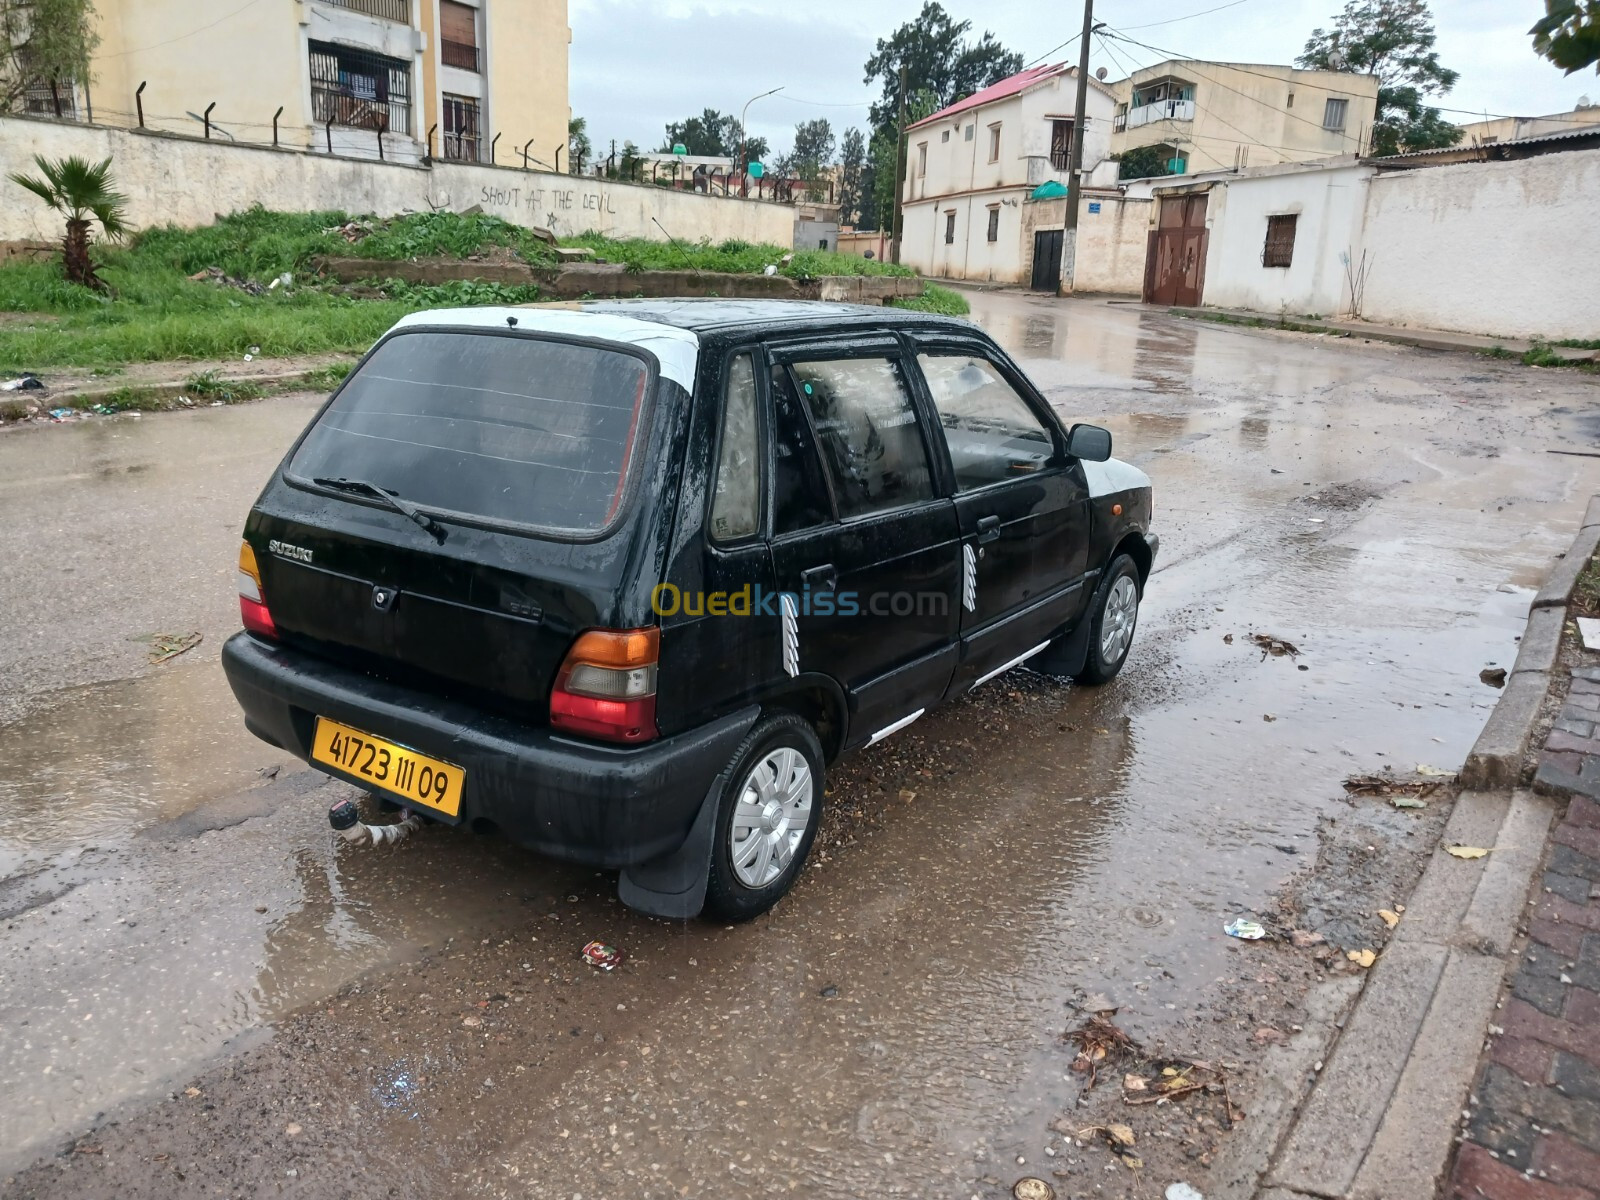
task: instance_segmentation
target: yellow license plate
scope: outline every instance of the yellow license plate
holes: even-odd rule
[[[348,775],[453,817],[459,813],[465,774],[461,768],[326,718],[318,717],[312,751],[312,761],[335,768]]]

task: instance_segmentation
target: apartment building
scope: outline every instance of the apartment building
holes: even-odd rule
[[[569,31],[566,0],[270,0],[241,7],[222,4],[223,16],[190,0],[96,0],[100,37],[90,85],[76,89],[71,116],[128,127],[141,122],[151,128],[199,136],[210,121],[211,137],[323,150],[349,156],[414,161],[424,156],[488,162],[496,132],[504,135],[494,153],[499,163],[521,163],[525,146],[531,163],[566,169]]]
[[[1111,143],[1112,152],[1120,156],[1139,147],[1156,146],[1164,163],[1178,163],[1177,174],[1306,161],[1368,152],[1379,83],[1373,76],[1344,72],[1301,70],[1286,66],[1171,60],[1143,69],[1111,86],[1117,101]]]
[[[1039,188],[1058,196],[1067,179],[1075,131],[1076,69],[1063,63],[1022,71],[907,127],[907,174],[904,182],[901,262],[935,277],[1017,283],[1028,279],[1035,254],[1060,256],[1060,229],[1039,228],[1029,208]],[[1114,184],[1117,165],[1110,161],[1112,120],[1116,107],[1115,93],[1097,80],[1089,80],[1083,162],[1086,184]]]
[[[1600,104],[1592,104],[1584,95],[1573,110],[1561,113],[1530,117],[1509,116],[1462,124],[1463,136],[1461,146],[1489,145],[1535,137],[1589,130],[1600,123]]]

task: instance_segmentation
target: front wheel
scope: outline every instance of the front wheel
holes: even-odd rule
[[[777,713],[761,719],[735,751],[718,811],[705,902],[705,915],[721,921],[747,921],[770,909],[788,891],[798,877],[816,835],[822,807],[824,771],[821,745],[811,725],[796,713]]]
[[[1080,683],[1096,685],[1106,683],[1119,672],[1126,659],[1136,627],[1140,594],[1138,569],[1132,559],[1126,555],[1120,555],[1112,563],[1108,572],[1108,580],[1099,609],[1089,617],[1088,644],[1084,667],[1074,678]]]

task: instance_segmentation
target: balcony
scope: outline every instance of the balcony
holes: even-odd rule
[[[329,4],[375,17],[407,25],[411,25],[411,0],[324,0]]]
[[[1126,114],[1119,114],[1115,131],[1137,128],[1160,121],[1167,120],[1193,122],[1195,114],[1195,103],[1192,99],[1186,100],[1169,99],[1154,102],[1130,109]]]
[[[444,66],[451,67],[475,73],[480,72],[479,59],[479,48],[475,45],[444,39],[440,39],[441,59]]]

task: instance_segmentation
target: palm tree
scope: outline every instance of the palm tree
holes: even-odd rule
[[[98,221],[106,239],[117,240],[130,231],[125,219],[126,196],[113,189],[110,156],[96,165],[76,156],[52,161],[36,154],[35,161],[44,178],[16,173],[9,176],[12,181],[34,193],[66,218],[66,232],[63,243],[65,277],[70,281],[102,291],[105,287],[90,256],[92,218]]]

